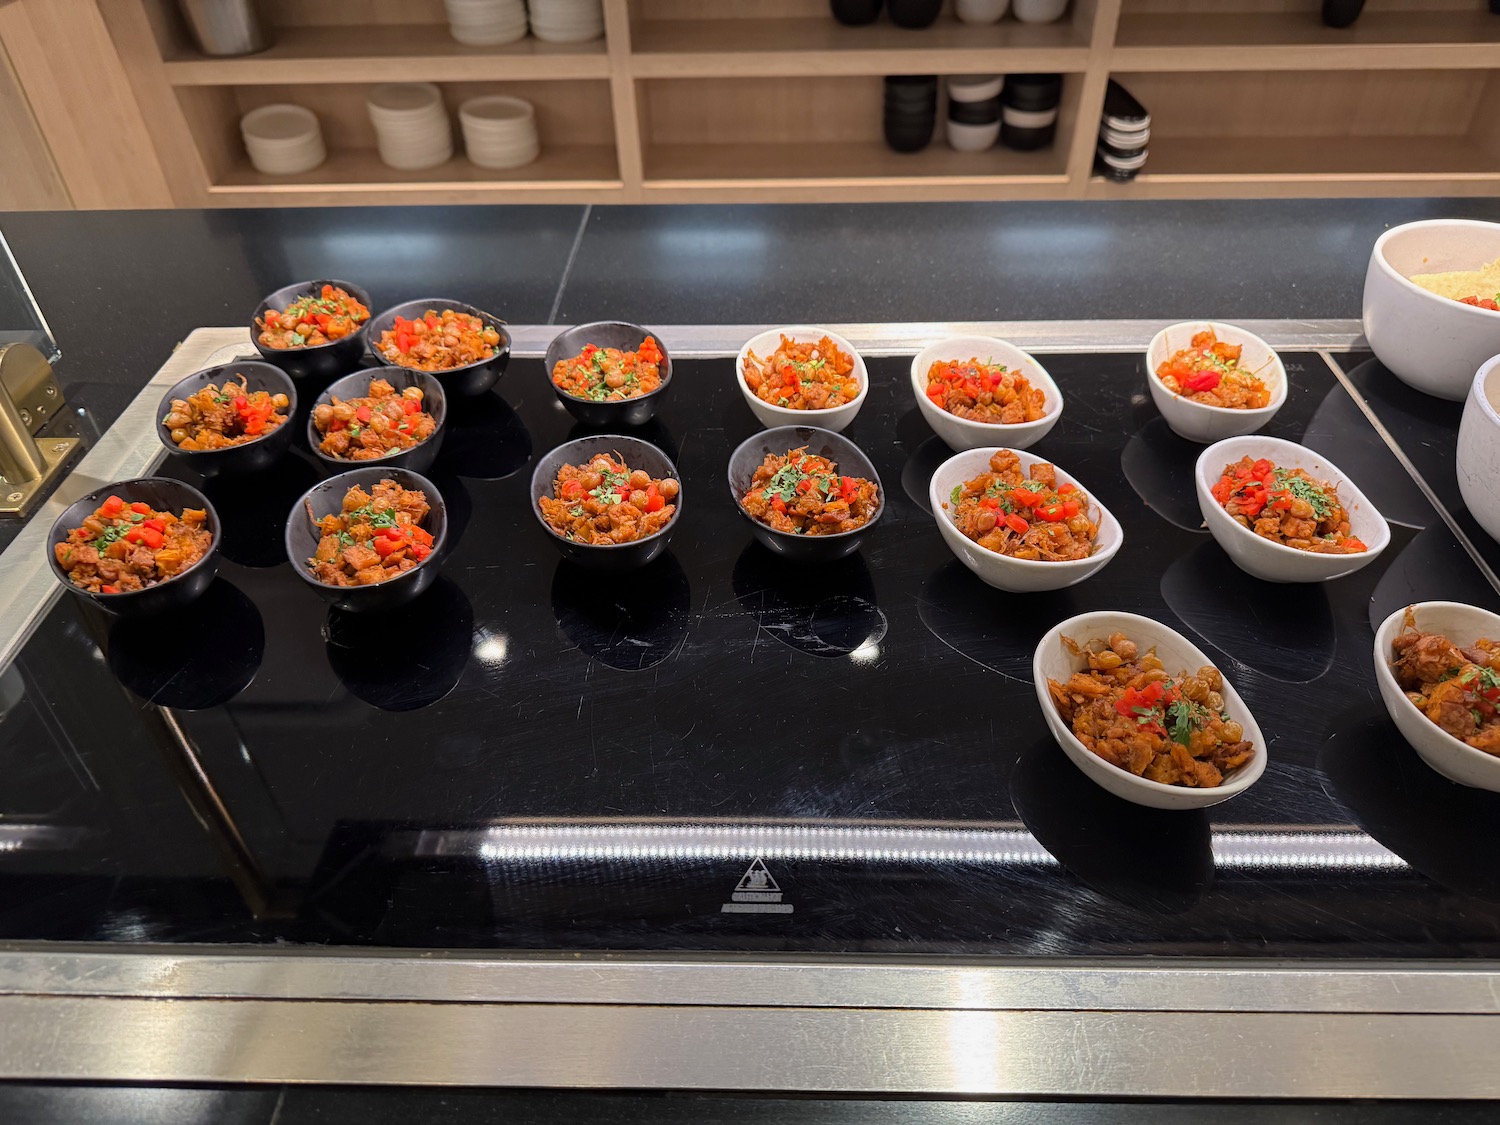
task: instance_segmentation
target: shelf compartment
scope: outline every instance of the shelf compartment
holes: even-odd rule
[[[805,77],[811,75],[844,75],[1082,70],[1089,61],[1089,29],[1066,19],[1053,24],[1031,25],[1009,20],[986,26],[963,24],[947,13],[929,29],[907,30],[886,22],[849,28],[828,17],[825,4],[822,18],[640,19],[632,30],[632,73],[637,77]]]
[[[1500,88],[1496,72],[1458,70],[1376,72],[1164,74],[1125,74],[1118,77],[1153,113],[1148,163],[1133,183],[1115,184],[1097,176],[1089,186],[1090,196],[1108,197],[1113,194],[1192,194],[1208,188],[1235,194],[1252,187],[1339,185],[1353,194],[1379,194],[1381,186],[1413,188],[1425,183],[1459,191],[1500,188],[1500,130],[1483,111]]]
[[[1316,3],[1305,3],[1288,10],[1240,10],[1244,4],[1186,0],[1127,0],[1119,20],[1111,62],[1114,70],[1201,71],[1246,70],[1299,70],[1311,67],[1348,70],[1500,67],[1500,18],[1489,12],[1483,0],[1453,0],[1449,4],[1372,3],[1351,28],[1335,29],[1322,24]]]
[[[578,44],[552,44],[529,37],[500,47],[470,47],[453,40],[445,24],[377,25],[353,27],[330,37],[326,28],[294,27],[278,30],[276,44],[261,54],[233,59],[211,59],[183,51],[165,59],[165,72],[173,85],[332,83],[390,81],[588,80],[606,76],[608,63],[604,39]]]
[[[378,159],[374,132],[365,107],[368,84],[197,86],[178,88],[177,96],[203,159],[211,196],[258,194],[287,196],[311,193],[351,193],[363,196],[394,197],[421,192],[458,194],[508,191],[572,189],[609,194],[622,192],[607,80],[569,83],[446,83],[441,86],[454,128],[456,158],[436,168],[412,171],[389,168]],[[462,137],[455,110],[462,101],[481,94],[509,94],[527,98],[535,105],[542,153],[537,161],[517,169],[493,170],[475,166],[462,157]],[[243,150],[237,122],[246,111],[277,101],[304,105],[318,114],[330,158],[316,170],[292,176],[267,176],[252,168]]]

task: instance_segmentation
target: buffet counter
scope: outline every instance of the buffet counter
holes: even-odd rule
[[[1499,549],[1471,520],[1452,481],[1459,406],[1418,395],[1379,365],[1350,317],[1272,319],[1190,271],[1191,211],[1144,219],[1176,228],[1141,265],[1266,341],[1285,365],[1287,396],[1263,433],[1307,447],[1353,481],[1390,530],[1380,556],[1326,584],[1278,585],[1249,577],[1205,531],[1193,477],[1202,448],[1171,433],[1147,390],[1146,345],[1179,311],[1177,289],[1119,297],[1077,257],[1074,288],[1037,319],[923,316],[941,302],[918,279],[858,281],[834,300],[914,313],[875,321],[833,316],[812,272],[788,277],[772,264],[785,214],[648,217],[637,237],[744,260],[748,312],[807,305],[810,317],[729,318],[734,287],[669,297],[650,266],[618,304],[589,296],[605,261],[632,256],[618,232],[590,245],[587,216],[558,260],[555,290],[516,294],[510,362],[495,391],[451,403],[444,445],[429,470],[455,539],[438,580],[409,605],[372,616],[326,607],[291,570],[280,530],[320,474],[303,444],[252,477],[206,477],[157,436],[162,395],[188,373],[254,355],[247,323],[190,328],[131,380],[80,388],[70,322],[55,315],[63,389],[99,428],[67,480],[0,557],[0,938],[0,1077],[84,1081],[457,1085],[1053,1097],[1492,1098],[1500,937],[1493,793],[1450,784],[1417,758],[1380,703],[1372,631],[1406,604],[1442,598],[1500,610]],[[1064,398],[1061,420],[1035,447],[1119,520],[1119,553],[1079,585],[1022,594],[992,589],[940,535],[928,483],[951,454],[918,409],[911,357],[932,340],[963,334],[1009,340],[1042,363]],[[1138,613],[1190,636],[1234,684],[1264,733],[1265,774],[1226,803],[1174,812],[1118,800],[1068,760],[1049,733],[1032,680],[1037,643],[1058,621],[1101,609]],[[646,568],[612,576],[564,559],[532,514],[531,469],[548,450],[589,431],[562,409],[539,362],[560,324],[618,315],[647,323],[673,360],[670,395],[636,430],[676,466],[683,504],[667,550]],[[870,458],[885,509],[853,555],[799,566],[757,543],[725,481],[731,452],[760,428],[736,385],[735,353],[758,331],[820,319],[864,357],[869,395],[844,435]],[[194,608],[135,622],[63,593],[46,562],[51,521],[73,500],[107,483],[156,474],[202,489],[224,524],[217,579]],[[328,241],[326,269],[254,271],[265,293],[296,276],[356,274],[361,256]],[[1106,244],[1126,231],[1038,210],[1059,240]],[[369,279],[381,306],[427,291],[416,277]],[[1083,304],[1134,303],[1136,319],[1067,316]],[[989,217],[991,241],[1020,238],[1028,217]],[[1346,303],[1325,293],[1297,297],[1316,312]],[[855,236],[850,256],[892,253]],[[546,225],[495,242],[550,238]],[[1288,204],[1276,225],[1307,220]]]

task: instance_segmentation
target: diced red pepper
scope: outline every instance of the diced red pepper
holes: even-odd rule
[[[1065,517],[1063,505],[1054,503],[1035,509],[1035,514],[1046,522],[1061,522]]]
[[[159,549],[164,544],[164,538],[161,532],[151,528],[142,527],[140,529],[142,540],[147,547],[153,550]]]
[[[663,354],[653,336],[648,336],[637,351],[638,356],[646,363],[659,364],[663,358]]]
[[[133,527],[125,533],[123,537],[125,542],[133,545],[138,544],[142,541],[143,535],[143,529],[139,527]]]
[[[580,481],[576,479],[571,479],[564,482],[560,489],[560,494],[562,499],[567,500],[577,499],[583,495],[584,490]]]
[[[411,399],[402,399],[402,406],[403,413],[408,416],[421,412],[421,402]]]
[[[857,493],[858,489],[855,479],[844,475],[841,479],[841,484],[840,488],[841,498],[845,501],[851,501]]]
[[[434,538],[431,533],[420,527],[413,526],[408,529],[409,537],[418,544],[430,547],[434,544]]]
[[[373,415],[369,405],[362,404],[356,409],[355,416],[360,423],[367,423],[371,421]]]
[[[997,498],[991,497],[984,497],[979,500],[980,506],[994,511],[999,510],[1000,506],[1000,502]]]
[[[382,559],[386,558],[404,545],[403,541],[390,539],[385,537],[377,537],[371,541],[372,547]]]
[[[1029,531],[1030,527],[1028,521],[1016,514],[1008,514],[1005,519],[1005,525],[1012,531],[1019,535],[1024,535]]]
[[[665,498],[661,495],[657,486],[653,484],[648,487],[647,491],[646,512],[653,513],[662,510],[666,503]]]
[[[119,587],[112,585],[102,585],[100,589],[103,594],[116,594],[120,592]]]
[[[1030,508],[1039,504],[1043,500],[1043,495],[1024,488],[1018,488],[1011,491],[1009,495],[1019,505]]]
[[[420,562],[426,558],[431,552],[431,548],[425,545],[419,543],[412,546],[411,551],[412,556]]]
[[[125,508],[125,503],[119,496],[111,495],[101,505],[100,510],[107,516],[112,517],[117,515]]]
[[[771,504],[772,509],[777,512],[783,514],[786,512],[786,504],[779,495],[772,499]]]
[[[1079,514],[1081,510],[1081,506],[1079,502],[1075,500],[1069,500],[1062,503],[1062,511],[1064,519],[1071,519]]]
[[[1195,393],[1212,390],[1218,386],[1222,380],[1221,374],[1213,370],[1200,370],[1178,380],[1180,388],[1187,393]]]
[[[1070,482],[1065,482],[1057,488],[1058,495],[1066,495],[1077,490],[1076,486]]]
[[[1233,482],[1226,476],[1219,479],[1212,487],[1211,494],[1221,505],[1226,504],[1232,494],[1234,486]]]
[[[1344,540],[1343,545],[1355,551],[1367,551],[1369,548],[1363,541],[1355,537],[1349,537]]]
[[[162,533],[166,530],[166,525],[164,520],[156,518],[150,518],[143,521],[141,525],[144,528],[149,528]]]
[[[136,513],[145,515],[149,515],[152,510],[151,506],[143,502],[135,502],[130,505],[131,510]]]
[[[321,289],[321,296],[326,299],[332,297],[335,291],[334,287],[330,284],[325,283]]]

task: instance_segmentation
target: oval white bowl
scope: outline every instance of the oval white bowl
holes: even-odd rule
[[[1063,397],[1053,378],[1035,358],[1008,342],[991,337],[961,336],[939,340],[918,352],[911,364],[911,381],[920,412],[937,435],[954,450],[967,450],[981,447],[1028,448],[1047,435],[1060,419],[1063,408]],[[960,418],[940,408],[926,396],[928,370],[935,361],[964,361],[971,358],[997,362],[1014,371],[1018,371],[1043,392],[1046,414],[1038,421],[1011,424],[979,422]]]
[[[839,433],[852,423],[868,396],[869,378],[864,360],[849,341],[826,329],[813,326],[794,326],[773,329],[753,337],[741,348],[736,360],[736,377],[739,388],[751,410],[766,429],[792,425],[814,426]],[[798,343],[815,343],[824,336],[853,357],[854,363],[852,374],[861,387],[852,401],[841,406],[815,410],[800,410],[777,406],[759,399],[744,380],[745,364],[748,354],[752,351],[764,362],[777,348],[783,335]]]
[[[1266,436],[1252,435],[1227,439],[1206,448],[1196,463],[1195,480],[1199,506],[1209,531],[1238,567],[1251,575],[1274,583],[1321,582],[1356,572],[1374,560],[1390,542],[1390,529],[1383,516],[1342,470],[1313,451],[1296,443]],[[1340,501],[1349,514],[1352,534],[1367,544],[1369,550],[1356,554],[1316,554],[1269,541],[1235,521],[1213,497],[1211,490],[1227,466],[1246,456],[1269,459],[1278,466],[1303,469],[1312,477],[1337,486]]]
[[[1148,384],[1154,403],[1171,429],[1180,436],[1194,442],[1206,443],[1255,432],[1267,424],[1286,401],[1289,381],[1279,355],[1260,337],[1234,325],[1218,322],[1182,322],[1164,328],[1154,336],[1147,349]],[[1272,394],[1269,406],[1255,410],[1226,408],[1199,403],[1170,391],[1156,374],[1160,365],[1174,353],[1190,346],[1192,335],[1210,328],[1220,341],[1242,345],[1241,366],[1259,375]]]
[[[1476,520],[1491,537],[1500,540],[1500,414],[1493,403],[1500,397],[1500,356],[1495,356],[1482,365],[1471,382],[1458,435],[1456,465],[1460,491],[1466,505]]]
[[[1388,617],[1376,632],[1373,654],[1377,683],[1388,713],[1410,745],[1429,766],[1448,779],[1467,786],[1500,792],[1500,758],[1468,745],[1433,723],[1405,696],[1390,667],[1393,641],[1404,628],[1405,606]],[[1412,605],[1418,628],[1425,632],[1442,634],[1461,646],[1483,637],[1500,640],[1500,616],[1467,604],[1433,600]]]
[[[989,458],[1003,447],[985,447],[957,453],[936,470],[929,485],[930,506],[944,540],[957,558],[988,585],[1011,592],[1052,591],[1079,583],[1102,569],[1118,552],[1123,543],[1123,531],[1116,519],[1082,482],[1055,465],[1058,484],[1070,482],[1089,496],[1099,530],[1093,555],[1084,560],[1054,562],[1016,559],[988,550],[959,532],[947,507],[952,489],[989,470]],[[1024,469],[1049,459],[1014,448]]]
[[[1362,313],[1365,336],[1377,358],[1401,380],[1418,391],[1454,401],[1464,400],[1477,367],[1500,352],[1500,313],[1468,305],[1427,291],[1409,280],[1409,275],[1476,269],[1500,257],[1500,224],[1465,219],[1434,219],[1393,226],[1375,242],[1366,272]]]
[[[1051,733],[1068,757],[1091,779],[1110,792],[1133,803],[1161,809],[1201,808],[1220,803],[1245,791],[1263,775],[1268,761],[1266,742],[1257,722],[1222,670],[1224,711],[1239,724],[1256,749],[1251,761],[1226,776],[1221,786],[1209,789],[1174,786],[1139,777],[1100,758],[1081,743],[1061,717],[1046,687],[1049,677],[1063,683],[1084,664],[1064,647],[1060,637],[1066,635],[1081,645],[1121,631],[1143,651],[1154,646],[1170,677],[1208,665],[1218,666],[1180,633],[1150,618],[1124,612],[1104,611],[1079,615],[1059,623],[1040,640],[1033,661],[1033,679],[1038,700]]]

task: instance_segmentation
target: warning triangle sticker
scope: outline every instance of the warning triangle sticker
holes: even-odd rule
[[[751,864],[735,888],[736,892],[751,891],[760,891],[779,892],[780,888],[761,859],[757,857]]]

